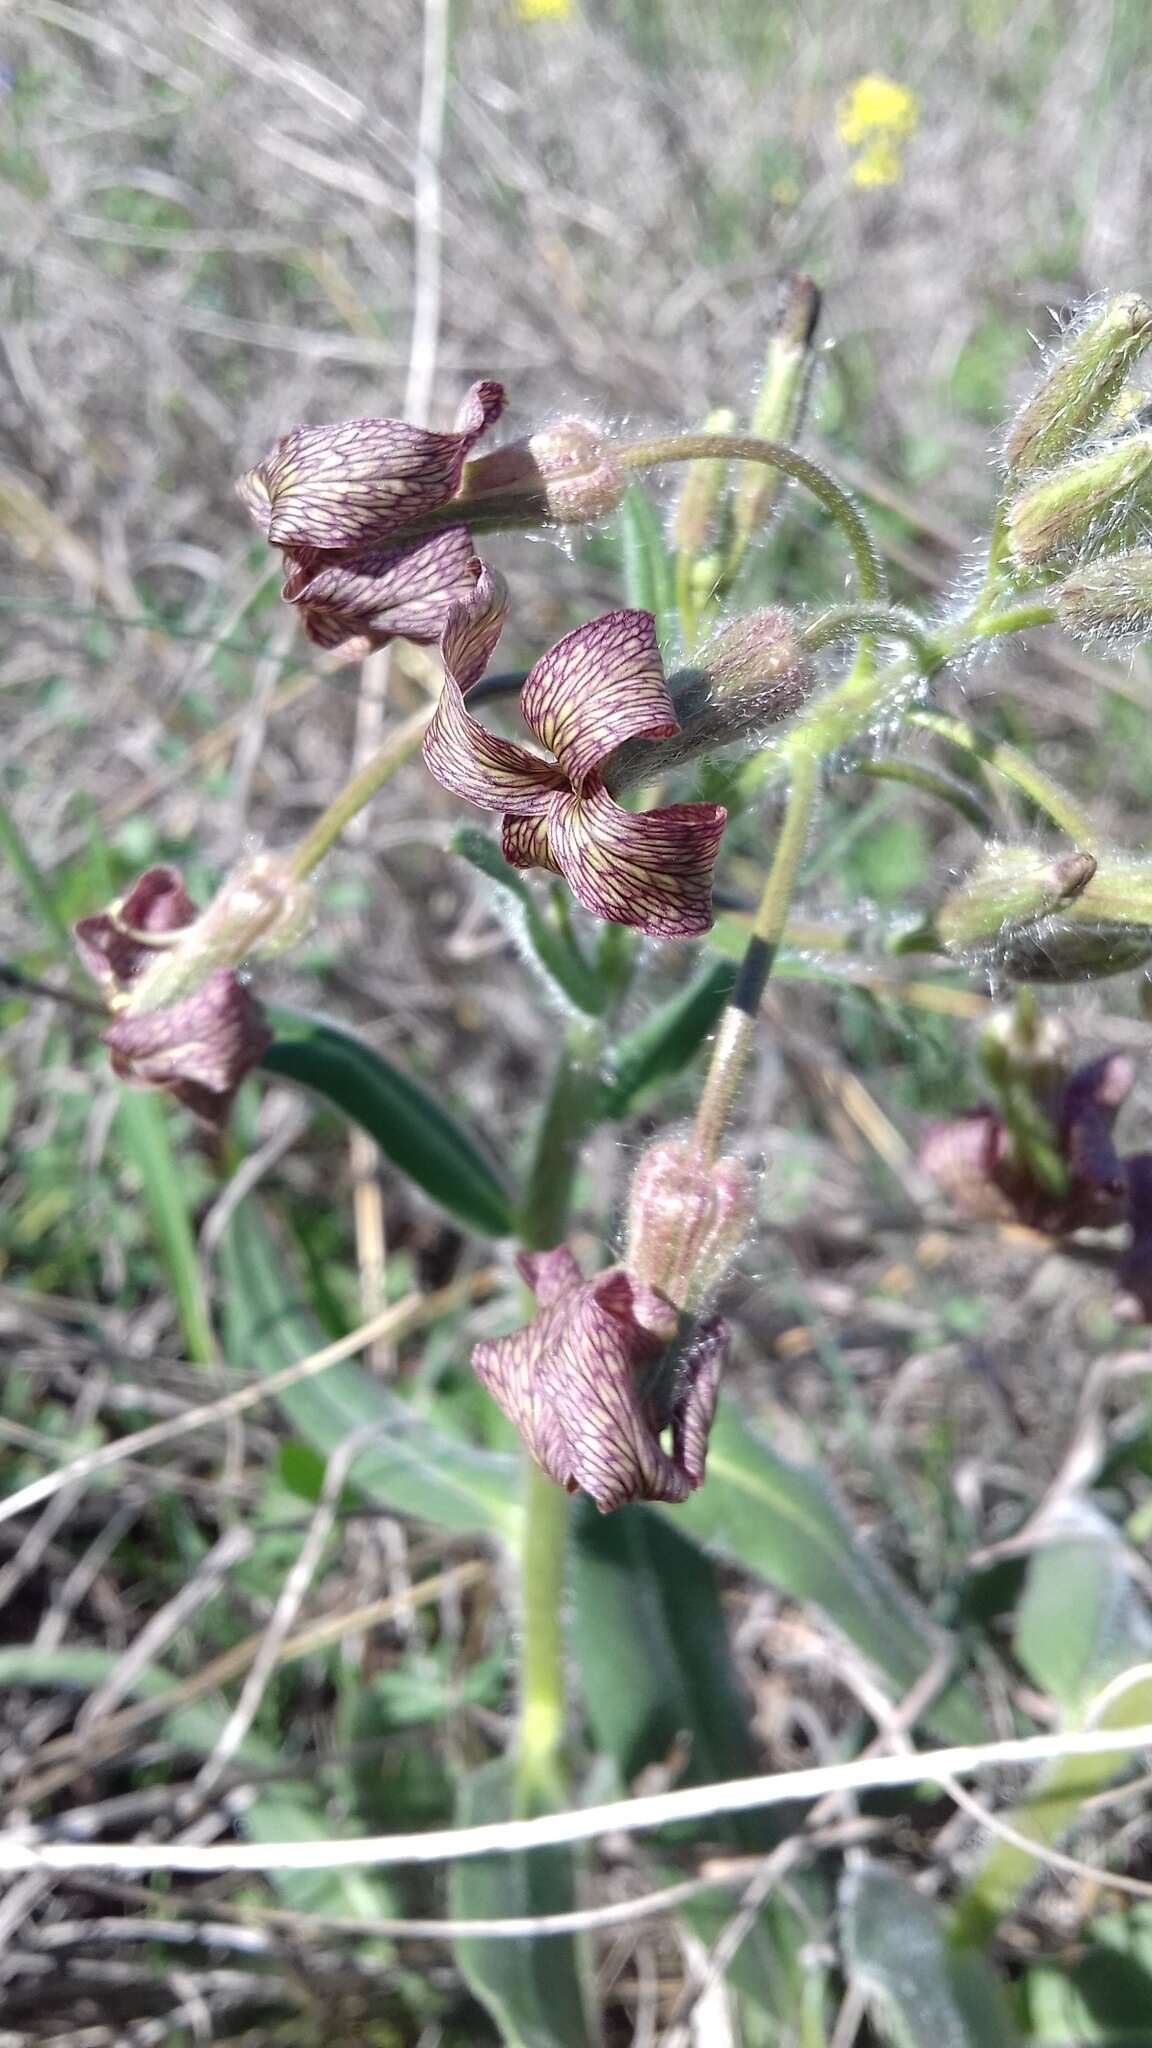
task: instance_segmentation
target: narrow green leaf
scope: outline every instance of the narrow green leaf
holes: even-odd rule
[[[461,1971],[496,2023],[506,2048],[594,2048],[597,2038],[589,2023],[580,1951],[573,1936],[562,1934],[521,1939],[459,1938],[454,1946]],[[532,1852],[464,1860],[454,1865],[450,1882],[450,1910],[453,1918],[531,1917],[573,1911],[576,1905],[573,1853],[567,1845]],[[463,1779],[457,1817],[461,1826],[509,1819],[514,1811],[514,1766],[499,1758]]]
[[[286,1904],[296,1911],[374,1919],[396,1914],[397,1896],[385,1878],[371,1871],[286,1871],[271,1864],[268,1877]],[[300,1779],[262,1785],[257,1781],[254,1797],[237,1810],[237,1823],[252,1842],[329,1840],[336,1832],[325,1794],[311,1788],[303,1765]],[[0,1648],[0,1692],[19,1686],[90,1692],[118,1667],[118,1654],[80,1645],[49,1652],[30,1644]],[[210,1696],[173,1710],[157,1723],[166,1739],[199,1755],[208,1755],[226,1725],[228,1711],[222,1699]],[[178,1676],[154,1662],[133,1673],[131,1696],[154,1699],[179,1684]],[[285,1758],[280,1747],[249,1733],[236,1756],[257,1771],[283,1768]]]
[[[569,933],[551,926],[541,911],[536,895],[519,873],[505,862],[495,841],[474,828],[462,828],[453,835],[452,848],[505,894],[517,928],[528,941],[540,966],[565,1000],[592,1017],[602,1013],[609,988],[604,979],[583,955]]]
[[[325,1459],[356,1430],[375,1425],[376,1432],[354,1463],[349,1483],[358,1493],[388,1511],[410,1515],[451,1530],[514,1537],[520,1521],[514,1458],[475,1449],[436,1429],[354,1363],[346,1360],[282,1392],[277,1401],[298,1435]],[[242,1201],[231,1216],[221,1245],[220,1268],[228,1358],[235,1367],[270,1374],[320,1348],[326,1338],[295,1290],[284,1260],[254,1202]]]
[[[1068,2048],[1069,2042],[1084,2048],[1148,2048],[1152,2010],[1152,1908],[1142,1902],[1126,1911],[1104,1916],[1090,1927],[1086,1945],[1071,1967],[1036,1967],[1026,1978],[1027,2011],[1030,2024],[1030,2041],[1037,2048]]]
[[[726,1625],[714,1568],[697,1546],[649,1508],[626,1508],[604,1518],[582,1500],[573,1519],[571,1642],[587,1715],[598,1749],[613,1760],[625,1788],[650,1766],[672,1766],[676,1786],[711,1783],[753,1774],[763,1766],[730,1657]],[[728,1971],[732,1987],[787,2032],[799,2023],[805,1973],[798,1958],[809,1937],[790,1906],[774,1898],[763,1907]],[[733,1816],[710,1824],[708,1838],[722,1840],[733,1854],[767,1853],[789,1832],[788,1815],[784,1811]],[[731,1891],[691,1902],[679,1910],[705,1945],[712,1945],[735,1910]],[[683,1872],[669,1865],[669,1880]]]
[[[821,1470],[784,1460],[729,1404],[722,1401],[710,1444],[707,1483],[682,1506],[669,1510],[679,1529],[766,1579],[796,1599],[812,1603],[834,1622],[888,1682],[896,1700],[906,1695],[950,1640],[861,1542]],[[955,1683],[925,1711],[924,1722],[950,1741],[979,1740],[986,1731],[983,1716],[975,1699]]]
[[[625,1117],[643,1096],[683,1072],[713,1030],[735,986],[739,964],[727,959],[712,963],[646,1021],[619,1041],[609,1056],[604,1113],[612,1117]]]
[[[359,1038],[322,1018],[276,1009],[269,1016],[276,1037],[261,1062],[266,1070],[313,1089],[366,1131],[385,1155],[442,1207],[478,1232],[498,1238],[512,1233],[512,1214],[507,1188],[479,1145],[426,1091]]]
[[[1082,1727],[1104,1688],[1113,1687],[1101,1710],[1091,1712],[1091,1726],[1131,1728],[1152,1720],[1152,1677],[1142,1674],[1126,1685],[1120,1682],[1124,1671],[1146,1672],[1152,1644],[1152,1619],[1133,1579],[1122,1535],[1086,1501],[1067,1501],[1050,1521],[1051,1542],[1042,1543],[1032,1553],[1017,1622],[1016,1649],[1031,1678],[1048,1689],[1061,1707],[1063,1726]],[[1124,1757],[1064,1757],[1038,1771],[1024,1798],[1005,1818],[1015,1834],[1036,1845],[1039,1855],[1001,1838],[990,1840],[954,1910],[953,1939],[976,1948],[988,1942],[1023,1890],[1043,1872],[1042,1851],[1059,1845],[1075,1826],[1085,1803],[1131,1764]]]
[[[950,1950],[940,1915],[934,1905],[905,1880],[885,1867],[868,1861],[849,1872],[841,1892],[842,1944],[847,1975],[866,1995],[879,2038],[893,2048],[1013,2048],[1017,2039],[1001,1988],[988,1967],[976,1956],[957,1957]]]
[[[664,632],[675,611],[675,590],[673,562],[666,545],[660,517],[649,495],[639,483],[631,483],[618,511],[622,574],[627,605],[651,612],[656,618],[658,631]]]
[[[1152,1655],[1152,1619],[1139,1593],[1125,1539],[1115,1524],[1087,1501],[1070,1499],[1048,1517],[1031,1557],[1015,1626],[1015,1654],[1035,1683],[1058,1702],[1069,1725],[1078,1725],[1085,1710],[1111,1678]]]
[[[115,1125],[125,1155],[139,1176],[144,1200],[172,1288],[189,1359],[205,1364],[215,1357],[215,1343],[192,1226],[188,1213],[178,1159],[172,1147],[170,1113],[157,1095],[126,1087],[121,1090]]]

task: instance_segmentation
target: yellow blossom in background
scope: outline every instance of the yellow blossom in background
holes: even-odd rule
[[[547,20],[564,20],[570,18],[574,10],[572,0],[515,0],[515,9],[518,19],[523,22],[535,22]]]
[[[920,116],[916,96],[906,87],[881,74],[868,74],[858,79],[837,106],[837,135],[854,154],[850,172],[854,184],[866,188],[897,183],[903,171],[901,145],[914,133]]]

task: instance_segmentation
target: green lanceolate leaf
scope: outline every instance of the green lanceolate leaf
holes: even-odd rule
[[[736,983],[739,965],[727,959],[712,963],[642,1025],[623,1038],[610,1054],[605,1089],[604,1115],[624,1117],[649,1092],[679,1075],[690,1063],[716,1025]]]
[[[632,482],[626,493],[619,510],[619,532],[622,572],[626,601],[629,606],[651,612],[656,618],[658,631],[663,632],[675,611],[674,568],[665,540],[661,521],[652,500],[640,484]]]
[[[850,1872],[841,1891],[841,1927],[845,1968],[850,1982],[867,1996],[871,2018],[881,2040],[893,2048],[1014,2048],[1017,2040],[999,1983],[979,1958],[953,1954],[937,1908],[902,1877],[871,1861]]]
[[[435,1202],[476,1231],[498,1238],[512,1233],[510,1197],[499,1174],[476,1141],[426,1091],[359,1038],[322,1018],[275,1008],[269,1015],[275,1037],[261,1063],[265,1070],[313,1089],[367,1132],[385,1155]]]
[[[1135,1727],[1152,1720],[1152,1618],[1138,1590],[1121,1533],[1086,1501],[1067,1501],[1036,1534],[1051,1536],[1033,1551],[1017,1620],[1015,1649],[1030,1677],[1057,1700],[1063,1727]],[[978,1947],[990,1939],[1023,1890],[1043,1871],[1043,1851],[1060,1845],[1076,1826],[1084,1804],[1129,1766],[1123,1756],[1066,1757],[1038,1770],[1025,1797],[1003,1818],[1023,1843],[991,1839],[954,1911],[953,1937],[958,1942]],[[1036,1843],[1035,1856],[1023,1844]]]
[[[1030,2048],[1067,2048],[1071,2042],[1081,2048],[1147,2048],[1152,2007],[1152,1906],[1141,1903],[1122,1913],[1109,1914],[1091,1924],[1075,1963],[1041,1966],[1030,1971],[1025,1981]]]
[[[648,1508],[630,1507],[604,1517],[583,1500],[576,1509],[570,1576],[572,1595],[571,1641],[588,1720],[598,1748],[614,1762],[624,1788],[653,1765],[669,1770],[674,1785],[707,1784],[756,1773],[763,1763],[748,1724],[746,1704],[731,1663],[726,1625],[714,1569],[697,1545]],[[788,2039],[798,2022],[805,1974],[798,1957],[809,1938],[791,1907],[776,1897],[765,1903],[728,1969],[728,1980],[738,1994],[772,2015]],[[735,1816],[708,1824],[707,1837],[737,1856],[769,1852],[789,1830],[783,1811]],[[681,1912],[705,1945],[713,1944],[735,1909],[733,1894],[728,1889],[688,1903]],[[690,1824],[687,1835],[699,1835],[699,1824]],[[806,1896],[809,1912],[820,1902]],[[683,1873],[670,1865],[669,1880]]]
[[[117,1109],[116,1131],[125,1154],[140,1178],[144,1199],[172,1287],[188,1356],[201,1364],[210,1361],[216,1353],[196,1246],[180,1171],[172,1145],[170,1117],[158,1096],[124,1087]]]
[[[507,865],[494,840],[474,828],[460,828],[453,837],[452,848],[500,889],[511,907],[517,926],[527,939],[541,968],[565,1000],[587,1015],[599,1015],[604,1008],[610,986],[584,956],[571,932],[549,921],[541,909],[536,895],[516,870]]]
[[[727,1403],[722,1401],[710,1443],[707,1482],[686,1503],[671,1510],[678,1528],[827,1615],[887,1682],[895,1700],[903,1697],[950,1644],[948,1636],[863,1546],[821,1470],[784,1459]],[[985,1733],[983,1717],[975,1700],[954,1683],[924,1711],[924,1722],[950,1741],[978,1740]]]
[[[283,1391],[276,1399],[296,1432],[325,1459],[359,1429],[375,1428],[349,1474],[352,1488],[381,1508],[418,1518],[447,1529],[512,1537],[520,1526],[515,1461],[503,1455],[474,1449],[425,1422],[403,1401],[351,1361],[344,1361]],[[255,1204],[249,1199],[236,1206],[221,1245],[220,1271],[227,1356],[237,1369],[271,1374],[319,1349],[326,1338],[298,1294],[283,1257]]]
[[[495,2020],[506,2048],[593,2048],[598,2038],[589,2025],[580,1953],[574,1936],[561,1934],[531,1938],[463,1938],[455,1943],[458,1963],[468,1983]],[[531,1852],[465,1860],[454,1865],[450,1885],[450,1911],[458,1919],[536,1917],[575,1910],[574,1860],[571,1848],[566,1845]],[[457,1819],[462,1826],[509,1819],[514,1810],[514,1765],[498,1758],[463,1780]]]

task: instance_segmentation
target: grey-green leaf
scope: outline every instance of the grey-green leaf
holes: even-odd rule
[[[455,1942],[457,1960],[468,1983],[495,2020],[506,2048],[596,2048],[597,2035],[590,2026],[580,1951],[573,1935],[563,1933],[532,1938],[466,1937]],[[573,1911],[576,1906],[573,1851],[565,1845],[532,1852],[465,1860],[454,1865],[450,1883],[450,1911],[458,1919],[535,1917]],[[514,1771],[508,1760],[497,1759],[470,1774],[461,1785],[458,1824],[471,1825],[507,1819],[514,1810]]]
[[[1075,1723],[1109,1679],[1152,1655],[1152,1620],[1137,1585],[1128,1550],[1119,1528],[1088,1501],[1068,1498],[1035,1531],[1037,1545],[1031,1552],[1025,1586],[1016,1617],[1014,1649],[1032,1680],[1059,1703],[1069,1721]]]
[[[1017,2039],[1001,1988],[988,1967],[976,1956],[957,1957],[950,1948],[937,1907],[900,1876],[878,1863],[865,1862],[849,1872],[841,1891],[841,1931],[845,1968],[850,1982],[866,1994],[871,2017],[881,2040],[893,2048],[1015,2048]]]
[[[512,1210],[507,1186],[479,1143],[429,1093],[365,1042],[326,1019],[275,1008],[269,1015],[275,1036],[261,1063],[264,1070],[306,1086],[334,1105],[373,1138],[383,1153],[439,1205],[475,1231],[500,1238],[512,1234]]]
[[[355,1461],[349,1482],[368,1499],[389,1511],[410,1515],[447,1529],[515,1537],[520,1521],[514,1458],[478,1450],[435,1428],[353,1362],[344,1361],[283,1391],[276,1399],[297,1433],[325,1459],[356,1431],[375,1424],[376,1431]],[[295,1288],[284,1259],[254,1201],[241,1201],[230,1219],[221,1245],[220,1268],[229,1363],[242,1370],[272,1373],[318,1349],[326,1339]]]
[[[781,1457],[729,1402],[721,1402],[710,1445],[706,1483],[684,1505],[668,1510],[681,1530],[824,1613],[888,1682],[894,1698],[899,1700],[954,1643],[862,1543],[823,1473],[816,1466],[801,1466]],[[975,1699],[954,1681],[926,1710],[922,1719],[948,1741],[981,1740],[985,1721]]]

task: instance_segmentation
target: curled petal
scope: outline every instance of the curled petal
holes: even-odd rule
[[[400,548],[367,550],[343,556],[300,550],[280,595],[300,607],[308,636],[318,645],[335,650],[365,651],[381,647],[398,634],[422,645],[438,640],[454,605],[471,599],[482,569],[467,528],[455,527]]]
[[[169,1091],[207,1125],[222,1129],[234,1094],[245,1076],[258,1062],[272,1039],[263,1010],[234,974],[224,968],[212,974],[194,994],[168,1007],[117,1019],[103,1035],[117,1076],[133,1085]]]
[[[617,609],[570,632],[534,665],[522,690],[521,711],[531,731],[554,756],[578,794],[599,765],[622,744],[634,738],[667,738],[678,731],[678,722],[666,688],[653,619],[649,612]]]
[[[501,841],[504,859],[512,866],[521,869],[537,867],[556,873],[561,872],[550,848],[548,821],[552,799],[551,791],[542,791],[540,795],[540,809],[537,815],[507,815],[503,818]]]
[[[543,1252],[524,1251],[517,1254],[515,1262],[522,1279],[535,1295],[541,1309],[548,1309],[565,1295],[582,1286],[583,1278],[579,1265],[570,1249],[563,1245]]]
[[[111,994],[122,993],[156,957],[157,942],[193,923],[198,912],[186,892],[179,871],[170,865],[157,865],[145,871],[126,894],[106,911],[78,920],[72,930],[84,969]]]
[[[727,816],[723,807],[707,804],[681,804],[641,814],[621,810],[598,781],[592,781],[581,796],[564,795],[554,798],[548,824],[550,849],[556,863],[581,905],[597,916],[662,938],[693,937],[708,930],[712,922],[711,882],[713,866]]]
[[[693,1489],[702,1485],[705,1475],[707,1445],[717,1403],[720,1381],[727,1354],[729,1335],[727,1324],[721,1318],[714,1318],[698,1327],[690,1343],[670,1415],[673,1458],[686,1474]]]
[[[425,737],[423,749],[426,767],[446,789],[479,807],[530,816],[540,812],[541,795],[564,786],[560,771],[521,746],[493,734],[467,713],[463,692],[483,671],[502,622],[502,585],[486,571],[480,577],[472,603],[454,607],[441,639],[445,675],[439,704]]]
[[[239,481],[238,493],[273,545],[341,549],[385,543],[402,525],[436,509],[455,495],[467,455],[480,434],[500,415],[505,400],[502,386],[489,382],[474,384],[460,410],[456,432],[438,434],[392,419],[368,418],[297,429],[280,439],[266,459]]]
[[[538,1383],[563,1441],[568,1468],[564,1484],[588,1492],[602,1513],[639,1498],[681,1502],[693,1488],[688,1475],[661,1446],[652,1417],[641,1394],[637,1368],[656,1359],[676,1332],[676,1314],[662,1298],[633,1280],[622,1267],[600,1274],[571,1298],[567,1312],[552,1310],[560,1322],[538,1365]]]

